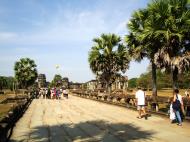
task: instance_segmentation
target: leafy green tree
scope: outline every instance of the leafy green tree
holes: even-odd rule
[[[59,87],[63,85],[62,76],[58,74],[56,74],[53,79],[50,85],[52,87]]]
[[[136,88],[137,86],[137,78],[131,78],[128,82],[128,87],[131,88]]]
[[[148,10],[154,17],[155,23],[157,23],[158,27],[153,25],[149,25],[149,32],[148,36],[151,35],[155,38],[159,39],[159,43],[160,47],[158,51],[155,55],[155,63],[161,68],[166,68],[171,70],[172,74],[173,89],[178,87],[177,79],[178,81],[178,74],[184,71],[184,70],[188,70],[190,66],[190,33],[190,8],[188,5],[188,1],[186,0],[155,0],[148,6]]]
[[[34,84],[37,78],[38,72],[37,74],[37,70],[36,66],[37,67],[34,61],[29,58],[21,58],[20,60],[15,63],[14,67],[15,73],[15,77],[17,81],[21,88],[27,89],[30,86]]]
[[[130,32],[126,38],[126,42],[127,42],[132,54],[132,56],[138,60],[140,60],[145,57],[147,57],[150,59],[152,66],[152,76],[153,94],[155,97],[157,93],[156,72],[156,66],[162,68],[168,68],[172,71],[173,88],[177,87],[177,78],[178,73],[189,69],[190,61],[190,40],[189,42],[190,36],[190,26],[189,28],[190,21],[190,17],[189,6],[187,6],[187,0],[155,0],[148,4],[147,9],[142,9],[135,12],[133,16],[128,25]]]
[[[170,88],[173,86],[171,85],[172,83],[170,76],[170,73],[168,72],[164,72],[159,69],[157,71],[157,83],[158,89],[166,88]]]
[[[0,76],[0,90],[3,90],[1,89],[7,88],[7,81],[5,77],[4,76]]]
[[[135,11],[130,20],[128,24],[129,33],[126,37],[125,40],[128,46],[130,55],[137,61],[141,61],[145,57],[149,59],[151,63],[152,77],[152,90],[153,90],[152,94],[153,96],[157,96],[157,87],[156,70],[156,66],[154,62],[154,57],[157,52],[159,48],[159,44],[158,40],[160,40],[155,38],[149,33],[154,32],[150,30],[149,27],[151,25],[157,26],[157,22],[156,24],[154,18],[152,15],[147,9],[141,9],[136,11]],[[144,84],[143,81],[142,84]]]
[[[151,76],[151,72],[149,72],[141,74],[137,81],[137,85],[142,87],[148,90],[151,88],[152,88]]]
[[[13,77],[6,77],[7,83],[7,89],[13,90],[14,85],[15,83],[15,78]]]
[[[123,45],[121,42],[121,38],[118,36],[114,34],[102,34],[101,37],[93,39],[94,43],[94,45],[89,53],[89,57],[88,60],[92,71],[97,77],[100,82],[106,86],[107,90],[107,91],[111,92],[111,85],[115,80],[118,74],[120,74],[120,72],[125,73],[128,68],[129,68],[129,64],[130,60],[127,49]]]

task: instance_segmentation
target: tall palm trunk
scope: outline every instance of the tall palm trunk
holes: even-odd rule
[[[107,82],[106,85],[106,91],[110,96],[111,92],[111,86],[109,82]]]
[[[157,95],[157,81],[156,70],[156,66],[153,60],[152,63],[152,96],[155,98]]]
[[[111,85],[109,83],[108,88],[108,92],[110,96],[111,93]]]
[[[179,69],[176,68],[172,69],[172,84],[173,90],[177,88],[178,88],[178,70]]]

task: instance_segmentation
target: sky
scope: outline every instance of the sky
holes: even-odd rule
[[[128,32],[126,25],[134,11],[145,7],[150,0],[0,0],[0,76],[14,76],[14,64],[21,58],[28,57],[34,60],[37,65],[38,73],[44,73],[48,81],[52,80],[55,74],[59,74],[64,77],[68,77],[70,81],[77,82],[85,82],[95,78],[94,74],[91,72],[88,61],[88,54],[93,44],[92,39],[98,37],[103,33],[115,33],[123,38]],[[141,63],[131,62],[129,70],[125,74],[130,78],[137,77],[142,73],[146,71],[149,61],[144,59]],[[58,69],[56,69],[56,65],[60,65]]]

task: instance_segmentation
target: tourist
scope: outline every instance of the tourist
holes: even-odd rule
[[[61,87],[60,90],[60,95],[59,96],[61,100],[62,97],[63,89]]]
[[[52,88],[51,91],[51,99],[53,99],[54,95],[54,88]]]
[[[142,89],[141,91],[141,87],[138,87],[138,90],[135,95],[137,107],[138,113],[139,116],[137,118],[141,119],[144,115],[145,119],[147,119],[147,115],[145,109],[145,93]],[[142,114],[143,112],[143,116]]]
[[[57,99],[60,99],[61,97],[61,92],[59,88],[57,91]]]
[[[56,99],[56,88],[54,88],[53,91],[53,99]]]
[[[64,89],[63,92],[63,96],[68,99],[68,89]]]
[[[42,87],[40,90],[40,97],[43,98],[43,93],[44,95]]]
[[[182,118],[180,114],[181,110],[184,115],[184,110],[182,97],[179,93],[179,90],[177,89],[175,89],[174,92],[173,100],[172,107],[174,111],[176,117],[177,125],[182,126]]]
[[[47,98],[50,99],[51,97],[51,92],[49,88],[48,87]]]
[[[42,93],[43,91],[43,99],[47,98],[46,97],[46,89],[43,89]]]
[[[172,123],[176,122],[176,118],[172,105],[173,101],[173,97],[172,99],[171,97],[170,102],[169,114],[170,116],[170,122]]]
[[[38,89],[34,90],[34,95],[35,99],[37,99],[39,94],[38,90],[36,90]]]
[[[190,106],[188,102],[186,105],[186,116],[188,116],[189,118],[190,114]],[[190,98],[188,93],[186,96],[186,101],[189,102],[190,102]]]
[[[48,96],[48,89],[46,87],[45,92],[45,97],[47,100]]]

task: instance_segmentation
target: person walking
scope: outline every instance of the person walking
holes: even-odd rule
[[[64,88],[63,92],[63,96],[68,99],[68,89]]]
[[[138,90],[135,95],[137,108],[138,112],[138,117],[137,118],[141,119],[144,115],[145,119],[147,119],[147,115],[145,109],[145,92],[140,88],[142,87],[138,87]]]
[[[51,93],[50,88],[48,88],[47,97],[49,99],[51,99]]]
[[[190,105],[186,105],[186,116],[189,117],[190,115]],[[189,93],[188,93],[185,98],[187,102],[190,102],[190,100]]]
[[[179,90],[177,89],[175,89],[174,92],[173,100],[172,107],[176,117],[176,121],[178,122],[177,125],[182,126],[182,119],[180,114],[181,110],[184,115],[184,109],[182,97],[179,93]]]
[[[170,119],[171,124],[172,123],[176,122],[176,117],[173,109],[172,102],[173,104],[173,100],[171,100],[170,103],[169,111]]]

